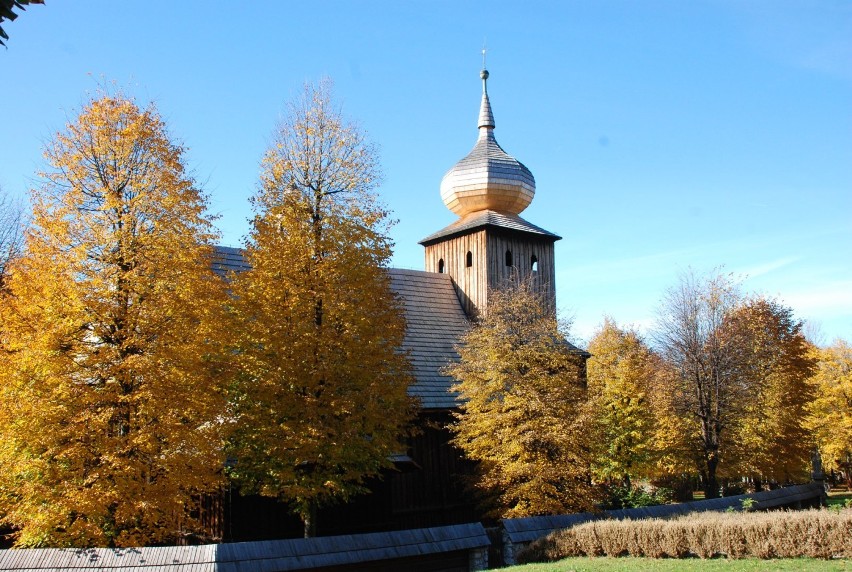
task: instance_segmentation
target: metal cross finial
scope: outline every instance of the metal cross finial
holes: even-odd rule
[[[483,81],[483,93],[487,92],[486,91],[486,81],[489,75],[489,73],[486,68],[486,54],[487,50],[486,44],[485,40],[483,44],[482,55],[483,62],[481,71],[480,76]]]

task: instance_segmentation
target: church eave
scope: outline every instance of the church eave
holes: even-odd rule
[[[511,215],[488,210],[477,213],[473,213],[456,221],[450,225],[422,239],[419,243],[425,247],[450,238],[474,232],[484,228],[493,228],[531,235],[546,241],[554,242],[561,239],[562,237],[530,223],[517,215]]]

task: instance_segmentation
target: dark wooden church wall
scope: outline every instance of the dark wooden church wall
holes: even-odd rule
[[[367,483],[370,493],[351,498],[350,502],[320,509],[317,516],[317,535],[324,536],[432,527],[480,521],[482,516],[464,486],[465,479],[472,473],[473,465],[449,442],[451,434],[447,427],[452,418],[449,412],[423,412],[417,424],[421,431],[410,439],[408,454],[419,468],[406,468],[386,471],[384,475]],[[223,491],[221,502],[207,501],[209,507],[221,507],[221,513],[209,509],[205,514],[206,526],[212,532],[214,522],[224,542],[296,538],[302,536],[303,530],[300,520],[289,512],[287,505],[269,498],[252,495],[241,495],[234,487]]]
[[[447,525],[479,521],[480,515],[471,496],[465,488],[465,482],[473,474],[474,464],[464,458],[460,450],[450,444],[451,432],[447,427],[452,421],[452,416],[448,412],[425,414],[419,426],[423,428],[421,433],[412,440],[410,454],[421,469],[397,475],[392,481],[394,514],[397,521],[410,523],[403,528],[415,528]]]

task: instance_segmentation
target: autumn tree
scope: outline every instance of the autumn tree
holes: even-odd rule
[[[592,355],[588,362],[588,385],[595,435],[592,449],[594,453],[593,472],[598,479],[617,480],[629,488],[632,476],[648,474],[653,459],[654,445],[655,417],[650,396],[657,371],[657,358],[635,330],[620,328],[611,318],[606,318],[589,343],[588,350]]]
[[[694,476],[704,461],[701,427],[694,415],[684,413],[684,405],[681,391],[672,390],[681,386],[682,378],[680,370],[656,353],[657,359],[653,385],[649,388],[648,400],[654,416],[654,425],[651,460],[648,476],[653,482],[671,489],[679,500],[692,500]]]
[[[815,373],[810,380],[816,397],[808,406],[807,424],[813,434],[825,464],[833,468],[845,462],[848,480],[852,481],[850,473],[852,457],[852,346],[845,340],[837,339],[827,348],[814,348],[813,352],[817,362]]]
[[[215,342],[227,328],[220,310],[225,299],[222,284],[210,268],[212,228],[205,216],[206,201],[185,169],[184,149],[172,140],[154,106],[141,108],[130,98],[108,95],[89,101],[78,115],[45,149],[49,167],[42,185],[32,190],[34,212],[24,254],[14,263],[0,306],[5,348],[0,369],[0,502],[5,507],[4,522],[17,528],[18,546],[128,546],[169,542],[197,529],[191,514],[199,494],[217,488],[224,460],[221,430],[227,417]]]
[[[478,463],[477,490],[489,501],[493,516],[514,517],[560,513],[591,509],[594,500],[589,475],[590,457],[587,440],[588,419],[584,406],[587,396],[580,352],[566,341],[564,324],[560,325],[547,301],[528,281],[491,292],[487,308],[463,338],[458,348],[460,361],[448,367],[447,372],[457,380],[454,389],[460,394],[461,407],[453,427],[455,434],[453,441],[471,459]]]
[[[693,451],[704,486],[706,499],[719,496],[719,482],[717,476],[720,461],[730,447],[731,429],[741,417],[746,404],[753,395],[753,389],[736,376],[737,358],[737,343],[725,336],[724,328],[726,317],[739,305],[741,297],[738,287],[729,277],[718,274],[702,278],[690,272],[681,276],[679,284],[666,292],[661,306],[655,332],[655,341],[672,374],[668,379],[673,415],[687,418],[695,423],[696,431],[690,435],[693,441]]]
[[[764,479],[785,481],[807,478],[811,455],[815,444],[805,424],[808,406],[813,399],[813,388],[807,381],[814,371],[815,361],[811,353],[811,346],[802,332],[802,323],[796,320],[791,309],[774,300],[763,297],[748,298],[730,313],[723,328],[729,344],[734,344],[737,357],[734,378],[740,386],[751,388],[751,393],[746,397],[741,417],[732,427],[732,451],[725,472],[734,477],[749,476],[758,487]]]
[[[237,276],[233,286],[237,313],[242,323],[237,356],[242,373],[235,387],[234,403],[239,429],[234,437],[232,453],[237,462],[231,474],[244,490],[274,497],[290,504],[303,521],[306,537],[315,533],[317,508],[364,492],[364,481],[390,466],[389,454],[404,449],[402,440],[413,409],[406,392],[411,380],[407,358],[398,351],[405,331],[401,304],[390,288],[387,266],[391,256],[388,213],[380,204],[374,192],[379,180],[377,153],[360,129],[345,121],[332,100],[329,81],[316,86],[308,84],[300,98],[290,104],[289,111],[264,159],[260,187],[253,201],[256,213],[245,253],[250,269]]]
[[[10,263],[21,254],[23,243],[23,232],[25,224],[23,208],[20,202],[14,200],[0,188],[0,289],[2,291]]]

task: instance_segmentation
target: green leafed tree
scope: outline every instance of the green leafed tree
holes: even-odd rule
[[[13,262],[0,303],[3,352],[0,357],[0,510],[4,522],[15,527],[18,546],[128,546],[173,542],[198,529],[192,514],[199,495],[219,487],[224,459],[222,434],[226,413],[218,340],[227,329],[221,310],[226,299],[223,285],[209,267],[214,230],[205,215],[206,201],[185,169],[183,148],[171,140],[154,106],[143,108],[124,96],[106,96],[90,101],[45,150],[49,165],[43,185],[32,190],[34,213],[23,254]]]
[[[489,294],[488,307],[463,338],[459,347],[460,361],[446,369],[457,381],[453,389],[460,395],[462,405],[454,426],[454,443],[479,465],[475,486],[495,516],[512,517],[562,513],[590,509],[594,502],[589,471],[588,415],[585,406],[587,395],[583,373],[584,365],[577,349],[566,342],[565,334],[546,300],[527,281]]]
[[[654,456],[655,415],[650,397],[658,366],[656,357],[635,331],[621,328],[612,320],[607,318],[591,339],[587,350],[593,355],[588,361],[588,384],[595,437],[592,448],[594,454],[593,471],[597,479],[618,481],[629,487],[633,476],[648,476]]]
[[[390,288],[387,266],[391,256],[388,213],[373,193],[380,179],[377,153],[360,129],[345,121],[332,100],[330,82],[308,86],[293,103],[264,159],[260,187],[253,200],[256,213],[245,256],[251,268],[234,278],[235,309],[241,323],[236,357],[242,373],[233,389],[238,429],[231,445],[236,462],[231,474],[244,491],[276,498],[289,504],[303,521],[306,537],[315,534],[317,508],[363,493],[365,480],[390,466],[389,455],[404,449],[403,439],[414,408],[406,393],[412,379],[407,358],[400,351],[405,327],[401,304]]]

